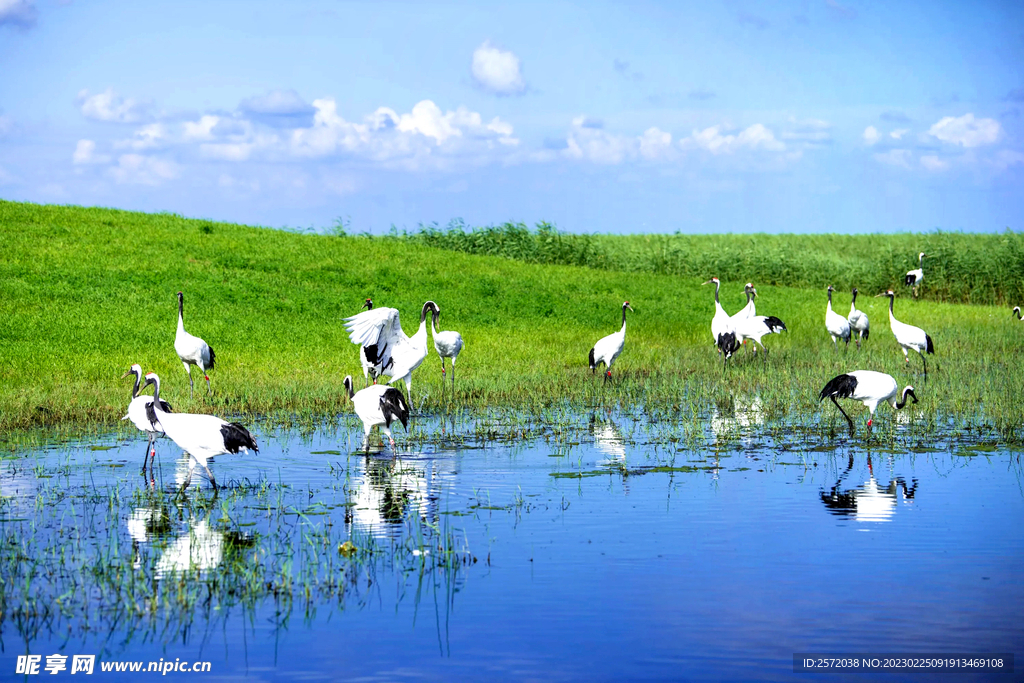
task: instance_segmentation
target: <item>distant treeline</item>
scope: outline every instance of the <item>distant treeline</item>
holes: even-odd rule
[[[892,288],[901,293],[905,272],[918,267],[918,252],[925,252],[923,297],[934,300],[970,303],[1024,305],[1024,236],[1010,230],[996,234],[970,234],[958,232],[937,232],[921,234],[807,235],[728,234],[724,235],[607,235],[566,233],[547,223],[538,223],[533,230],[521,222],[471,228],[455,220],[447,226],[421,225],[418,231],[400,237],[438,248],[472,254],[498,256],[530,263],[583,266],[596,269],[676,275],[704,280],[714,276],[729,281],[824,289],[829,283],[843,290],[856,285],[865,296]]]

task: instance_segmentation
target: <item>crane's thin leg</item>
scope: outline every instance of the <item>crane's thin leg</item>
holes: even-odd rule
[[[451,366],[452,368],[452,377],[453,395],[454,397],[455,385],[455,364],[456,358],[453,358]]]
[[[203,466],[206,471],[209,480],[211,484],[214,491],[216,492],[218,488],[216,481],[212,472],[207,464],[203,463]]]
[[[208,395],[212,395],[212,389],[209,377],[204,368],[204,376],[207,384],[208,390]]]
[[[147,443],[146,450],[144,455],[144,459],[141,472],[142,475],[145,476],[147,463],[149,457],[150,449],[152,445],[153,441],[153,436],[151,434]]]
[[[830,335],[833,341],[834,345],[834,349],[837,353],[838,349],[837,344],[837,339],[834,335]]]
[[[190,398],[194,398],[194,388],[193,379],[190,372],[190,367],[188,363],[182,362],[187,374],[190,384]]]
[[[445,359],[445,356],[441,356],[442,379],[443,382],[446,378]]]
[[[853,422],[838,403],[834,395],[829,397],[835,405],[843,415],[846,419],[849,425],[850,433],[851,437],[855,431]]]
[[[194,468],[193,464],[190,459],[190,466],[185,480],[183,483],[181,490],[183,493],[189,487],[191,480]]]
[[[927,365],[925,357],[925,355],[919,351],[918,353],[922,359],[922,361],[924,365],[924,375],[927,376]]]
[[[765,366],[767,366],[768,358],[768,349],[761,342],[761,348],[764,352],[763,354],[764,362]],[[755,353],[756,351],[756,346],[755,348]]]

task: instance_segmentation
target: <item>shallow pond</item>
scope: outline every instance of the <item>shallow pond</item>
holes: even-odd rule
[[[187,465],[173,442],[158,440],[156,477],[139,475],[145,440],[135,435],[49,445],[0,460],[0,575],[3,579],[0,672],[13,677],[18,655],[68,655],[95,654],[100,662],[210,662],[212,677],[260,680],[415,680],[835,679],[840,673],[794,674],[794,653],[1023,653],[1024,490],[1020,455],[980,436],[922,435],[903,425],[887,425],[873,439],[823,439],[815,430],[766,425],[755,409],[685,424],[607,412],[509,419],[415,417],[409,435],[398,429],[398,455],[374,443],[368,456],[359,451],[362,434],[353,418],[309,433],[256,430],[260,454],[217,457],[211,466],[223,488],[215,496],[198,471],[186,495],[175,492]],[[923,680],[920,673],[892,673],[885,680]],[[958,673],[957,681],[994,676]]]

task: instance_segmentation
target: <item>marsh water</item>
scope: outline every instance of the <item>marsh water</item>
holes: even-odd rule
[[[765,422],[755,407],[684,422],[603,410],[536,417],[416,416],[394,454],[374,439],[368,456],[360,450],[362,431],[353,417],[305,431],[256,428],[260,454],[219,456],[211,466],[223,488],[215,495],[198,472],[186,494],[176,493],[187,463],[171,441],[159,440],[156,475],[139,475],[145,438],[125,433],[29,448],[0,460],[0,576],[4,577],[0,678],[35,679],[14,674],[19,655],[95,654],[98,661],[209,661],[213,678],[264,680],[747,680],[836,679],[843,674],[794,674],[793,653],[1023,653],[1024,482],[1020,454],[981,434],[920,430],[885,415],[871,439]],[[893,673],[885,680],[923,680],[918,673]],[[992,674],[959,674],[955,680],[992,679]]]

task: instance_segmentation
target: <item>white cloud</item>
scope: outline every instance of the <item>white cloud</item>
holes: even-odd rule
[[[214,139],[213,130],[216,125],[220,122],[220,117],[213,115],[203,115],[197,122],[185,122],[183,125],[183,138],[185,142],[204,141],[210,141]]]
[[[409,167],[417,166],[427,158],[442,159],[447,156],[485,156],[500,148],[518,145],[519,140],[513,137],[513,126],[496,117],[486,124],[480,114],[462,107],[444,113],[433,101],[424,100],[416,104],[409,113],[400,115],[390,108],[382,107],[365,117],[363,123],[348,122],[339,114],[333,97],[314,100],[316,111],[312,127],[293,129],[288,150],[296,156],[320,157],[336,154],[346,154],[382,162],[398,161]]]
[[[994,119],[976,119],[971,112],[961,117],[944,117],[930,128],[928,133],[941,141],[962,146],[968,148],[986,145],[995,143],[1001,134],[1001,125]]]
[[[118,184],[136,184],[156,186],[167,180],[171,180],[177,177],[179,172],[177,165],[172,162],[137,154],[123,154],[118,159],[118,165],[109,169],[109,174]]]
[[[99,121],[123,123],[135,123],[148,118],[148,105],[129,98],[125,99],[118,95],[111,87],[105,91],[91,96],[88,90],[84,89],[79,92],[77,98],[81,112],[85,117]]]
[[[561,153],[568,158],[585,160],[601,164],[617,164],[636,155],[640,145],[639,138],[613,134],[606,131],[601,127],[593,125],[592,120],[584,116],[574,118],[567,138],[567,146]]]
[[[161,123],[153,123],[141,127],[135,131],[132,138],[117,141],[113,144],[116,149],[123,149],[128,148],[139,151],[156,148],[164,145],[168,142],[169,134],[166,126]]]
[[[501,95],[511,95],[525,91],[526,85],[522,77],[520,67],[520,60],[513,52],[501,50],[486,41],[475,50],[472,57],[471,71],[474,79],[482,87],[494,93]]]
[[[883,153],[875,153],[874,158],[881,163],[892,166],[906,168],[910,168],[910,163],[912,156],[911,151],[907,149],[893,149]]]
[[[76,148],[72,157],[73,163],[77,165],[96,164],[103,164],[110,162],[110,157],[106,155],[96,155],[96,145],[94,141],[87,139],[82,139],[77,142]]]
[[[925,155],[920,158],[920,163],[927,171],[938,172],[948,169],[950,165],[949,162],[942,160],[936,155]]]
[[[651,127],[645,131],[643,135],[639,137],[639,151],[641,156],[649,160],[654,160],[673,157],[675,151],[672,144],[672,135],[655,127]]]
[[[873,126],[869,126],[863,131],[862,137],[865,143],[870,146],[876,144],[881,137],[879,131]]]
[[[889,133],[890,137],[895,140],[901,140],[904,135],[909,132],[909,129],[896,129]]]
[[[32,27],[36,23],[37,13],[32,0],[0,0],[0,25],[7,24],[16,25],[26,28]]]
[[[721,134],[722,126],[713,126],[701,131],[694,130],[691,136],[680,143],[685,147],[695,147],[707,150],[713,154],[731,154],[744,149],[749,150],[783,151],[785,147],[784,143],[776,139],[773,133],[761,123],[754,124],[737,134]]]
[[[815,119],[798,120],[794,117],[790,117],[790,128],[782,132],[781,136],[782,140],[797,142],[810,146],[820,146],[832,143],[831,124],[823,120]]]

